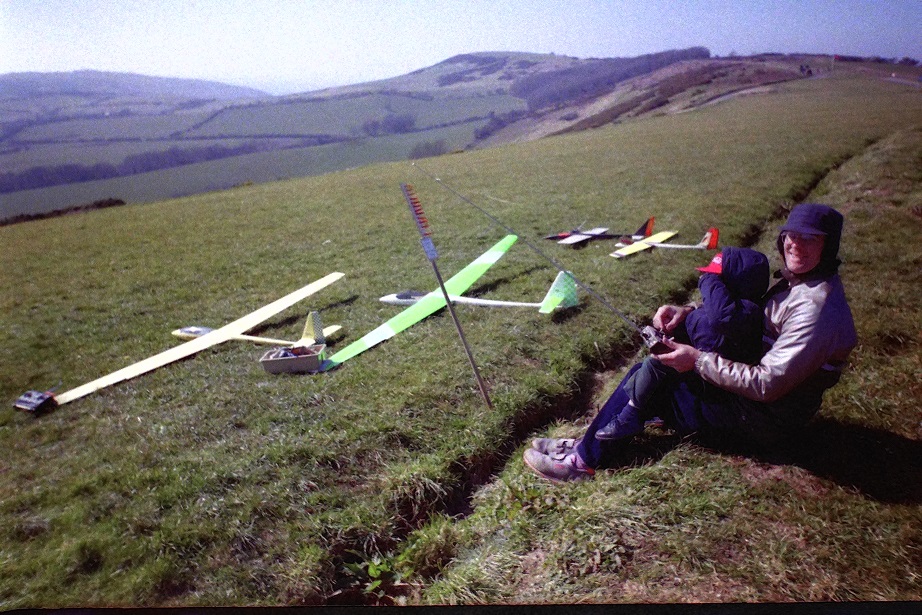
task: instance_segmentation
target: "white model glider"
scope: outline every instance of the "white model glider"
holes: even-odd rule
[[[406,309],[346,347],[329,357],[322,366],[323,372],[333,368],[417,323],[446,306],[444,295],[440,288],[421,297]],[[517,239],[516,235],[508,235],[445,282],[444,286],[449,297],[460,297],[494,264],[504,255]]]
[[[576,245],[594,239],[619,239],[628,238],[632,240],[639,240],[651,236],[654,223],[654,218],[650,217],[633,233],[608,233],[608,227],[598,227],[587,230],[582,230],[582,225],[570,231],[552,234],[545,237],[545,239],[558,240],[558,244],[571,245]]]
[[[456,295],[449,295],[449,299],[454,303],[487,307],[521,307],[538,308],[540,313],[549,314],[557,308],[571,307],[577,305],[578,301],[576,285],[571,273],[560,271],[549,290],[541,302],[521,302],[501,300],[494,300]],[[392,305],[408,306],[417,303],[430,293],[418,291],[405,291],[381,297],[380,301]]]
[[[344,273],[334,272],[255,311],[220,328],[189,341],[78,387],[57,395],[48,392],[28,391],[19,398],[15,404],[18,409],[35,412],[74,401],[106,387],[138,376],[239,336],[269,318],[342,278]]]
[[[637,241],[621,241],[616,245],[620,248],[610,255],[619,259],[654,247],[658,248],[710,250],[718,247],[719,230],[713,226],[705,234],[699,243],[692,245],[670,244],[666,242],[678,233],[674,231],[663,231]]]

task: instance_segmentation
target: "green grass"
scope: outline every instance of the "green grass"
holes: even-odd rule
[[[454,525],[449,545],[429,538],[422,547],[412,536],[402,560],[412,569],[416,556],[440,544],[449,551],[420,598],[424,603],[472,603],[894,601],[919,601],[920,539],[922,487],[919,480],[922,425],[919,352],[922,251],[918,236],[922,228],[922,128],[917,126],[884,139],[828,175],[808,198],[836,205],[846,214],[842,272],[861,339],[844,380],[827,394],[821,414],[792,453],[772,459],[716,451],[651,432],[625,449],[623,465],[601,473],[592,483],[558,486],[541,482],[517,460],[475,496],[474,514]],[[775,256],[773,227],[768,226],[757,247]],[[579,424],[558,424],[551,433],[577,435]],[[618,371],[607,390],[621,378]]]
[[[74,119],[34,125],[26,128],[16,134],[16,139],[27,143],[49,141],[56,142],[78,140],[97,140],[130,138],[145,139],[159,139],[166,138],[174,134],[188,131],[196,124],[207,119],[209,112],[198,112],[173,113],[150,115],[130,115],[122,117],[113,117]]]
[[[486,118],[491,112],[500,114],[525,107],[524,101],[506,94],[469,96],[439,94],[426,99],[406,96],[369,93],[369,94],[329,99],[243,106],[226,109],[194,130],[188,131],[189,136],[202,137],[244,134],[250,136],[285,134],[328,134],[346,136],[363,136],[363,124],[370,120],[381,120],[389,115],[408,114],[414,116],[416,129],[428,129],[474,117]]]
[[[69,206],[90,203],[105,195],[110,195],[135,204],[224,189],[250,183],[269,182],[284,179],[335,172],[344,168],[356,168],[376,162],[405,160],[419,143],[444,141],[446,149],[450,151],[462,148],[473,139],[474,132],[484,124],[479,120],[415,133],[399,134],[319,146],[255,153],[105,180],[100,180],[22,191],[0,195],[3,217],[47,212]],[[165,149],[175,142],[165,142],[160,146]]]
[[[36,166],[55,166],[67,164],[85,164],[90,165],[98,163],[117,165],[122,163],[126,157],[152,151],[152,144],[147,141],[116,143],[111,142],[95,143],[62,143],[30,145],[24,150],[2,158],[4,172],[20,172]],[[218,146],[233,147],[243,144],[246,140],[217,139],[188,142],[184,140],[163,140],[154,145],[162,151],[174,147],[180,148]],[[3,198],[8,198],[14,194],[5,194]],[[74,187],[66,185],[63,190]],[[92,198],[92,193],[86,197]]]
[[[598,369],[618,367],[638,342],[604,307],[586,297],[579,309],[549,319],[536,313],[458,307],[458,313],[492,393],[495,411],[486,411],[448,315],[434,316],[331,373],[316,377],[270,377],[256,362],[263,349],[231,342],[36,418],[8,410],[0,414],[0,550],[0,604],[5,608],[74,606],[292,604],[373,599],[375,579],[396,593],[407,589],[388,570],[436,568],[452,556],[455,538],[469,531],[441,517],[399,562],[405,538],[434,514],[457,510],[458,498],[499,469],[525,433],[574,413],[565,402],[584,399]],[[0,393],[10,402],[25,389],[79,384],[173,345],[169,331],[185,324],[221,325],[335,269],[347,278],[258,328],[265,336],[296,336],[309,308],[347,329],[339,348],[396,312],[376,299],[394,290],[435,286],[398,187],[402,181],[415,184],[433,228],[443,274],[451,274],[505,234],[406,162],[0,228],[0,311]],[[922,121],[914,92],[887,82],[832,80],[791,83],[772,96],[747,98],[693,113],[630,123],[538,142],[425,160],[420,165],[530,239],[583,222],[632,229],[652,213],[659,228],[679,230],[678,241],[696,241],[708,226],[720,225],[723,243],[736,244],[772,222],[780,206],[810,190],[829,169],[897,130]],[[552,531],[552,586],[571,578],[583,555],[626,569],[650,532],[665,526],[674,545],[717,524],[732,534],[744,530],[719,524],[742,492],[731,478],[764,466],[743,461],[728,469],[718,456],[684,445],[660,454],[646,481],[627,472],[570,490],[550,490],[524,475],[514,455],[508,493],[492,485],[493,515],[534,520]],[[609,257],[611,243],[596,242],[578,252],[541,244],[586,283],[638,320],[694,285],[693,270],[711,255],[660,251],[620,263]],[[545,261],[520,244],[471,291],[492,298],[539,300],[556,273]],[[494,546],[496,557],[468,574],[479,577],[459,594],[432,593],[447,600],[528,601],[543,595],[533,587],[509,597],[503,575],[519,553]],[[689,564],[711,556],[715,542],[707,539],[637,577],[636,600],[646,598],[644,579],[663,579],[674,569],[703,585],[712,575]],[[622,535],[617,541],[567,542],[566,528],[601,525],[610,498],[624,503]],[[559,527],[541,511],[580,495],[590,507]],[[875,506],[833,489],[832,496],[860,522],[875,518]],[[776,549],[771,556],[795,562],[798,554]],[[695,480],[676,471],[689,465]],[[759,527],[783,535],[785,527]]]
[[[484,92],[438,91],[434,94],[409,96],[369,93],[323,100],[263,102],[229,107],[218,112],[213,109],[137,115],[78,118],[32,125],[15,134],[6,151],[0,154],[0,165],[6,173],[22,173],[31,168],[76,164],[89,167],[98,163],[121,164],[126,156],[175,148],[186,149],[218,144],[234,148],[244,139],[279,148],[279,137],[323,135],[346,141],[329,145],[265,152],[116,178],[0,194],[0,217],[42,213],[115,197],[134,204],[228,188],[248,182],[261,182],[326,173],[386,161],[407,159],[419,144],[444,142],[444,151],[461,150],[476,141],[475,132],[486,124],[489,115],[524,108],[525,102],[509,95]],[[392,114],[413,116],[412,131],[369,138],[364,124],[372,120],[380,122]]]

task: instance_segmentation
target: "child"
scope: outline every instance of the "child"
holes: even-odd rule
[[[767,289],[769,282],[769,266],[767,257],[760,252],[746,248],[725,247],[722,252],[715,255],[709,265],[698,269],[702,273],[698,285],[704,303],[689,314],[685,321],[685,331],[692,345],[700,350],[717,352],[728,359],[754,364],[758,363],[762,353],[763,310],[758,302]],[[632,436],[643,430],[644,418],[652,418],[644,408],[662,381],[680,376],[674,370],[665,366],[654,357],[648,357],[630,379],[624,383],[630,401],[615,418],[596,432],[595,437],[600,440],[613,440]]]

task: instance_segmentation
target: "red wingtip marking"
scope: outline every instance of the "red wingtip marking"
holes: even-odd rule
[[[714,227],[709,229],[710,236],[710,240],[707,246],[708,249],[715,249],[718,247],[718,243],[719,233],[718,228]]]

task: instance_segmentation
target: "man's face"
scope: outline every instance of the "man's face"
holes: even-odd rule
[[[814,269],[820,262],[825,241],[825,237],[821,235],[814,235],[787,231],[782,234],[783,242],[785,263],[789,271],[797,275],[802,275]]]

